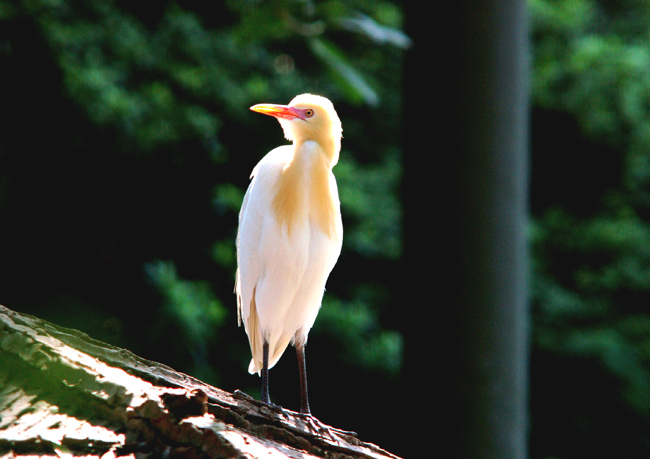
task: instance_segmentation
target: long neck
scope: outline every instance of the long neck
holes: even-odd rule
[[[273,207],[277,219],[281,226],[285,226],[290,236],[295,225],[307,220],[330,238],[334,236],[336,226],[337,206],[335,198],[331,191],[330,181],[332,162],[320,146],[318,151],[304,152],[305,144],[296,144],[292,160],[286,164],[278,181],[275,195],[273,201]]]
[[[319,145],[322,153],[329,164],[330,169],[334,167],[337,163],[339,158],[339,153],[341,145],[341,140],[333,135],[322,133],[329,131],[323,130],[317,134],[312,132],[308,138],[296,138],[294,142],[296,154],[300,151],[306,142],[314,142]]]

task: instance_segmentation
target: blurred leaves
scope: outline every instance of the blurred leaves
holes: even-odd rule
[[[322,93],[334,101],[344,126],[344,147],[336,170],[345,222],[344,255],[329,290],[310,353],[329,348],[327,365],[344,366],[352,377],[344,390],[358,386],[369,371],[375,376],[377,390],[394,383],[401,368],[402,338],[386,320],[386,309],[393,307],[393,277],[401,252],[401,205],[398,195],[401,172],[399,136],[402,51],[411,44],[402,30],[401,6],[388,1],[296,0],[236,1],[205,4],[165,0],[150,5],[114,0],[0,0],[0,98],[11,119],[0,141],[0,203],[6,230],[1,245],[4,302],[65,325],[66,317],[100,317],[102,322],[118,324],[120,345],[228,389],[257,387],[258,381],[245,372],[250,353],[244,332],[237,325],[233,291],[237,214],[254,165],[268,151],[284,141],[278,123],[261,121],[247,109],[256,102],[285,103],[302,92]],[[132,319],[135,310],[147,321]],[[331,404],[330,412],[342,414]]]
[[[364,34],[378,44],[391,44],[400,48],[405,49],[410,47],[412,43],[409,37],[400,30],[393,27],[388,27],[380,24],[367,15],[359,14],[354,17],[346,17],[340,20],[339,24],[346,29]]]
[[[360,364],[365,370],[388,374],[393,376],[397,375],[401,367],[402,361],[403,341],[401,335],[394,331],[382,329],[376,315],[368,305],[360,301],[354,303],[341,301],[327,295],[312,334],[316,336],[324,334],[334,337],[332,341],[333,349],[350,368]]]
[[[159,262],[147,264],[145,270],[150,279],[164,296],[169,311],[185,331],[187,335],[187,339],[191,341],[204,342],[209,341],[223,324],[226,314],[224,308],[211,291],[208,283],[200,281],[186,281],[179,278],[172,262]]]
[[[650,194],[650,153],[647,148],[650,129],[650,45],[646,39],[649,33],[650,6],[644,2],[609,3],[589,0],[530,1],[534,40],[533,117],[533,178],[534,218],[532,244],[534,257],[533,296],[535,332],[533,367],[533,418],[537,420],[531,437],[532,457],[606,457],[620,454],[632,457],[645,456],[650,448],[645,433],[650,426],[650,356],[646,337],[650,335]],[[553,423],[559,409],[567,423]],[[563,441],[559,429],[576,433]],[[555,377],[573,383],[555,384]]]
[[[192,373],[197,377],[210,381],[215,381],[218,377],[218,371],[210,367],[210,348],[214,347],[219,330],[226,325],[225,321],[228,316],[225,308],[215,296],[208,282],[204,281],[191,281],[180,279],[172,262],[158,261],[146,264],[144,268],[148,277],[162,295],[165,314],[169,315],[176,327],[183,333],[183,337],[179,341],[185,345],[192,358]]]
[[[318,39],[314,38],[309,41],[310,47],[313,53],[322,59],[331,73],[333,79],[341,88],[350,100],[356,103],[360,103],[364,102],[369,105],[375,107],[378,105],[379,101],[378,95],[368,84],[363,77],[347,60],[341,51],[333,44],[324,39]]]
[[[381,256],[397,259],[401,253],[401,208],[397,196],[401,170],[399,162],[393,155],[387,154],[383,163],[363,167],[350,157],[343,157],[336,167],[337,180],[339,185],[343,214],[350,220],[354,220],[355,230],[345,236],[345,244],[368,257]]]

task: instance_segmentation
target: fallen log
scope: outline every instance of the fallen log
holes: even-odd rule
[[[11,457],[36,456],[67,457],[81,456],[107,459],[120,457],[145,458],[318,458],[399,459],[378,446],[360,441],[354,433],[337,429],[295,412],[266,405],[239,392],[229,393],[161,364],[143,359],[126,350],[97,341],[78,331],[64,328],[0,305],[0,456]]]

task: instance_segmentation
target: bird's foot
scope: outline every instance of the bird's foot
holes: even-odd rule
[[[352,431],[347,431],[330,426],[323,423],[312,415],[311,413],[301,413],[297,416],[304,421],[304,426],[311,432],[324,438],[328,438],[331,440],[336,441],[335,436],[342,437],[340,436],[357,437],[357,433]]]
[[[262,401],[263,406],[266,407],[277,414],[284,414],[285,412],[283,408],[279,405],[273,403],[269,401],[267,402]]]
[[[258,400],[242,391],[238,389],[233,392],[233,396],[238,399],[247,401],[261,407],[267,408],[273,412],[280,414],[284,414],[284,409],[280,406],[275,404],[270,401]]]

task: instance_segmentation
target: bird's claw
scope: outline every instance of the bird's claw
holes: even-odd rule
[[[340,437],[340,436],[357,437],[357,433],[352,431],[346,431],[329,426],[323,423],[309,413],[299,413],[298,417],[304,421],[304,426],[311,432],[324,438],[327,438],[336,442],[335,434]]]
[[[271,402],[266,402],[262,400],[258,400],[242,391],[237,389],[233,392],[233,396],[238,399],[244,400],[254,404],[262,408],[266,408],[269,410],[278,414],[284,414],[284,409],[280,406]]]
[[[284,413],[284,409],[279,405],[275,404],[271,402],[262,402],[263,406],[278,414],[282,414]]]

